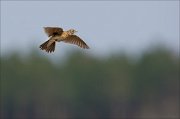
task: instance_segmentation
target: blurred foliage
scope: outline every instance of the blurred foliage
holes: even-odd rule
[[[165,117],[174,118],[178,118],[179,100],[179,56],[175,56],[165,48],[156,49],[144,53],[141,58],[134,62],[133,59],[123,54],[115,55],[110,56],[104,59],[100,59],[77,52],[72,53],[63,64],[54,64],[47,58],[33,51],[30,55],[22,59],[17,52],[7,57],[1,57],[1,117],[5,119],[12,119],[16,118],[33,119],[46,118],[57,119],[72,118],[70,119],[89,118],[98,119],[103,118],[114,119],[139,117],[150,118],[160,118]]]

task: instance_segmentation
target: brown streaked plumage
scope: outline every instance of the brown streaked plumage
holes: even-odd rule
[[[63,29],[58,27],[44,27],[45,32],[48,36],[49,38],[50,36],[49,40],[40,45],[40,49],[43,50],[44,50],[49,53],[54,52],[55,50],[55,46],[56,42],[58,42],[62,41],[66,43],[74,44],[80,47],[85,49],[89,49],[89,46],[79,37],[73,34],[78,31],[76,31],[73,29],[71,29],[67,31],[63,31]]]

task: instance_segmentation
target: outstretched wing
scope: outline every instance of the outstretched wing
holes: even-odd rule
[[[61,35],[63,33],[63,29],[58,27],[44,27],[44,29],[45,33],[49,36],[48,37],[57,35]]]
[[[75,35],[72,35],[68,36],[66,39],[62,40],[66,43],[74,44],[79,46],[80,47],[85,49],[89,49],[89,47],[82,39]]]

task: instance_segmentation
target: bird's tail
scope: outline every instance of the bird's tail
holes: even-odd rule
[[[48,44],[50,40],[47,41],[40,45],[40,49],[43,50],[47,51],[46,52],[50,53],[55,51],[55,42],[51,43],[48,47]]]

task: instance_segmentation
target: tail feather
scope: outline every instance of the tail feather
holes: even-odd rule
[[[46,52],[50,52],[50,53],[55,51],[55,42],[53,42],[46,50]]]
[[[47,43],[48,45],[49,40],[40,45],[40,49],[43,50],[45,50],[47,47]]]
[[[47,47],[47,46],[49,42],[49,40],[40,45],[40,49],[43,50],[44,50],[49,53],[50,53],[55,51],[55,43],[54,41],[51,45]]]

